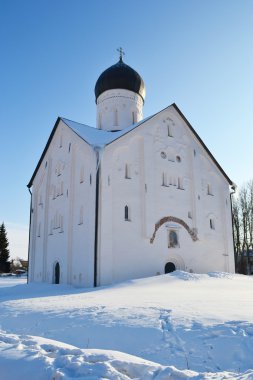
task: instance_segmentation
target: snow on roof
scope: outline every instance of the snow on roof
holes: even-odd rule
[[[107,131],[88,126],[87,125],[72,121],[65,118],[60,119],[70,128],[80,137],[88,143],[89,145],[102,147],[109,144],[126,134],[154,116],[153,115],[143,119],[139,122],[134,124],[119,131]]]
[[[36,174],[40,166],[57,128],[60,121],[62,121],[75,133],[81,138],[94,148],[95,147],[102,148],[130,132],[142,124],[151,119],[165,110],[171,107],[173,107],[186,124],[210,157],[231,186],[236,186],[230,179],[221,167],[217,161],[194,129],[175,103],[174,103],[169,106],[158,112],[144,119],[137,123],[125,128],[120,131],[114,131],[116,132],[102,130],[92,127],[60,117],[59,116],[57,120],[49,138],[45,148],[38,163],[30,181],[27,185],[29,189],[31,187]]]

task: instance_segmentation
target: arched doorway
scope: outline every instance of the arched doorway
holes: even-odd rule
[[[170,273],[176,270],[176,267],[174,263],[170,262],[168,262],[167,264],[166,262],[165,269],[165,274],[168,273]]]
[[[59,284],[60,282],[60,267],[59,262],[56,262],[54,270],[54,282],[55,284]]]

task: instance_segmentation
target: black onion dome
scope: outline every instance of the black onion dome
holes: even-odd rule
[[[95,86],[95,90],[96,102],[99,95],[108,90],[115,89],[124,89],[132,91],[140,95],[144,102],[145,94],[145,87],[144,82],[140,75],[133,69],[129,66],[124,63],[120,57],[119,62],[105,70],[100,76],[97,81]]]

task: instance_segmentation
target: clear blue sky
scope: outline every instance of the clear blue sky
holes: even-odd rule
[[[0,70],[0,126],[1,130],[0,145],[1,178],[0,195],[0,218],[9,226],[12,255],[25,255],[27,242],[14,241],[16,236],[27,236],[30,197],[26,186],[33,172],[58,115],[63,116],[95,127],[94,85],[101,72],[118,60],[117,47],[122,46],[126,52],[125,61],[142,75],[148,91],[143,115],[148,116],[175,102],[194,127],[231,179],[239,185],[253,177],[251,155],[253,134],[253,0],[245,0],[91,0],[0,0],[0,35],[1,47]]]

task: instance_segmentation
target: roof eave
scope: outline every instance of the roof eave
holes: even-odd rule
[[[198,134],[194,129],[190,123],[175,103],[172,104],[172,105],[177,112],[182,118],[188,126],[197,139],[206,151],[210,157],[222,174],[226,179],[231,186],[233,186],[235,185],[233,181],[231,181],[231,180],[222,168],[218,162],[214,157],[203,141]]]
[[[33,181],[39,169],[47,151],[52,140],[56,130],[61,120],[61,119],[59,116],[56,121],[52,131],[50,135],[46,145],[40,158],[32,176],[27,186],[30,189],[32,187],[33,183]]]

